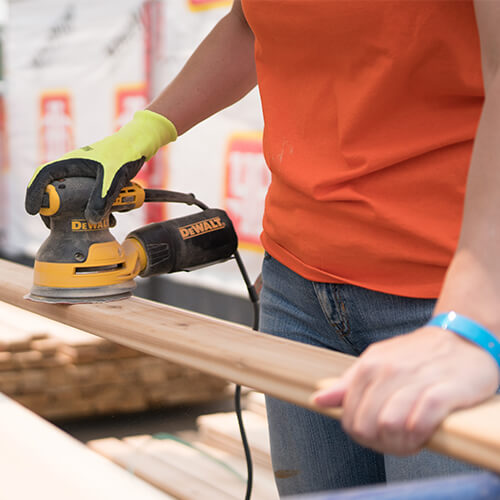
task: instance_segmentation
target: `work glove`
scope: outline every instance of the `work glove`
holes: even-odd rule
[[[38,167],[28,185],[25,202],[26,211],[33,216],[39,212],[46,186],[55,180],[70,177],[94,177],[96,181],[85,211],[85,217],[89,222],[97,223],[107,214],[120,191],[138,172],[144,163],[152,157],[161,146],[176,140],[177,134],[175,126],[164,116],[148,110],[135,112],[133,119],[109,137],[90,145],[70,152],[57,160]]]

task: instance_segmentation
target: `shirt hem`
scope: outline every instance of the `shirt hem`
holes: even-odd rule
[[[410,287],[387,286],[379,285],[366,281],[349,279],[341,277],[332,273],[321,270],[305,263],[274,241],[264,232],[261,235],[261,241],[265,251],[283,265],[302,277],[311,281],[326,283],[347,284],[383,293],[412,298],[423,298],[434,299],[438,298],[442,286],[442,282],[434,284],[414,284]]]

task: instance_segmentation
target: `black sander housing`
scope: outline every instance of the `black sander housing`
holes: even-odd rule
[[[189,271],[227,260],[237,250],[237,238],[231,221],[226,213],[219,209],[207,209],[202,212],[158,223],[149,224],[130,233],[127,237],[137,239],[145,250],[147,257],[147,265],[140,274],[143,277],[164,273],[170,273],[180,271]]]

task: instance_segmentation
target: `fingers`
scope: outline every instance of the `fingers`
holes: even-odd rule
[[[55,180],[68,177],[95,177],[96,167],[97,163],[78,158],[57,161],[42,167],[36,172],[29,185],[26,192],[25,204],[25,208],[28,213],[35,216],[39,211],[41,207],[44,193],[47,185]]]
[[[120,191],[138,172],[145,161],[145,157],[126,163],[117,169],[112,165],[104,166],[101,162],[94,159],[79,157],[80,151],[69,153],[71,157],[48,164],[39,168],[32,179],[27,189],[25,203],[26,211],[33,215],[37,214],[41,207],[46,186],[55,180],[68,177],[94,177],[96,181],[94,188],[90,194],[88,203],[85,212],[85,216],[89,222],[97,223],[103,219],[110,210],[113,203]]]
[[[313,402],[319,406],[326,407],[338,407],[342,405],[346,390],[351,384],[356,372],[355,365],[346,371],[343,376],[336,381],[332,386],[327,389],[318,391],[312,395]]]
[[[379,448],[395,455],[407,455],[419,451],[425,444],[436,429],[445,418],[449,414],[460,406],[460,398],[452,394],[454,384],[444,383],[425,387],[420,384],[399,391],[387,402],[378,419],[379,433]]]
[[[55,174],[48,169],[42,169],[32,180],[26,191],[25,202],[25,208],[28,213],[35,216],[39,211],[41,207],[44,193],[47,185],[57,178],[53,176]]]
[[[344,408],[343,417],[343,428],[360,443],[379,451],[396,455],[407,455],[417,452],[429,438],[437,426],[456,406],[454,399],[450,399],[450,394],[446,392],[446,384],[437,385],[427,382],[398,386],[388,379],[383,379],[365,387],[363,394],[354,396],[358,402],[358,407]]]
[[[421,448],[427,436],[411,432],[408,425],[408,420],[417,401],[420,395],[424,393],[426,385],[421,383],[414,383],[398,390],[385,402],[377,416],[377,434],[380,444],[385,450],[390,449],[390,452],[395,455],[400,455],[413,452]]]
[[[96,180],[88,201],[85,211],[85,218],[92,223],[97,223],[101,221],[111,206],[108,207],[110,197],[109,196],[109,189],[106,196],[102,196],[102,190],[104,170],[101,164],[97,169],[96,176]],[[120,190],[126,183],[122,180],[121,187],[115,175],[114,184],[111,185],[110,190],[120,186]]]
[[[422,393],[421,397],[417,400],[411,413],[408,418],[407,425],[408,432],[410,432],[417,437],[420,436],[424,441],[450,412],[463,406],[460,393],[456,389],[453,383],[440,383],[442,384],[432,386]]]
[[[361,444],[379,451],[399,455],[406,455],[414,453],[419,450],[439,421],[444,418],[449,410],[449,405],[436,405],[433,412],[432,408],[424,407],[431,412],[423,426],[410,428],[408,423],[414,409],[421,399],[425,399],[437,382],[434,377],[435,372],[410,369],[408,361],[404,363],[395,359],[386,358],[383,350],[373,345],[358,362],[358,367],[344,398],[342,424],[344,429]]]
[[[85,218],[92,223],[97,223],[103,219],[110,211],[115,200],[121,190],[138,172],[144,163],[146,157],[143,157],[138,160],[125,164],[111,177],[105,173],[101,165],[97,168],[96,177],[96,182],[90,196],[85,212]]]
[[[354,424],[356,420],[359,408],[365,398],[365,395],[370,393],[369,389],[374,379],[374,377],[377,367],[369,362],[362,363],[358,363],[350,385],[349,386],[346,392],[343,403],[343,408],[342,427],[349,433],[354,433]]]
[[[344,376],[331,387],[316,394],[313,400],[320,406],[343,406],[342,424],[347,433],[361,444],[381,452],[399,455],[407,455],[417,452],[429,439],[446,416],[454,410],[471,406],[485,400],[494,393],[498,385],[498,367],[490,354],[455,335],[425,327],[417,331],[375,344],[368,348]]]
[[[391,375],[391,369],[383,370],[379,377],[374,377],[374,382],[369,382],[360,392],[354,384],[353,390],[348,392],[346,400],[349,404],[352,398],[353,403],[345,407],[342,424],[345,430],[359,440],[364,442],[377,439],[383,427],[380,424],[380,414],[387,401],[398,388],[400,383]],[[351,397],[350,392],[356,393]]]

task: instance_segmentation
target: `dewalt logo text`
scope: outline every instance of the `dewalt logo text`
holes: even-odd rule
[[[184,240],[191,238],[214,231],[222,229],[225,227],[225,223],[221,221],[221,217],[213,217],[213,218],[202,221],[185,226],[179,228],[179,232]]]
[[[109,220],[106,219],[98,223],[91,223],[84,219],[71,219],[71,228],[73,232],[81,232],[96,231],[105,229],[109,228]]]

